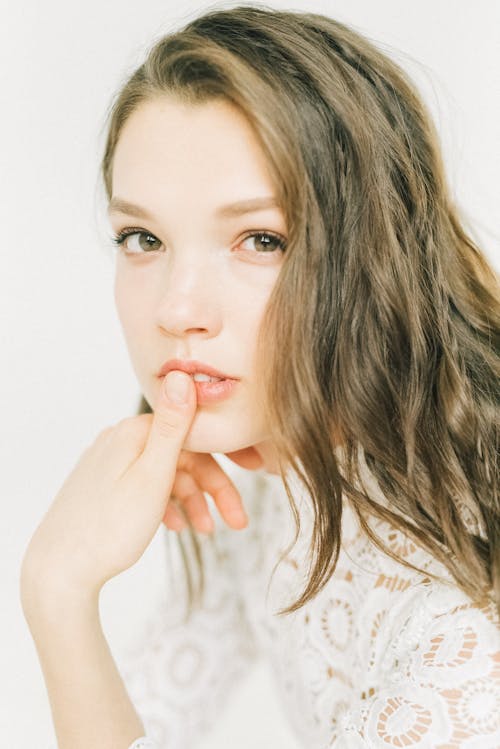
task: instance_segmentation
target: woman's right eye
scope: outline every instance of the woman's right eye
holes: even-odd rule
[[[127,229],[122,231],[112,237],[112,241],[119,246],[123,245],[126,254],[144,254],[158,249],[157,245],[161,246],[161,242],[152,234],[138,229]]]

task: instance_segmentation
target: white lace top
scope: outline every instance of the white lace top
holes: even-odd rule
[[[301,535],[271,579],[272,569],[295,535],[293,517],[281,479],[263,472],[245,471],[232,476],[242,495],[251,522],[242,532],[229,529],[214,510],[216,530],[212,537],[198,534],[204,559],[206,595],[204,610],[196,612],[188,623],[182,623],[182,610],[172,602],[150,622],[140,643],[120,669],[130,696],[144,724],[146,736],[128,749],[194,749],[222,714],[227,695],[258,657],[269,658],[275,675],[276,688],[298,742],[305,749],[367,749],[401,747],[417,749],[500,749],[500,622],[492,603],[477,607],[457,587],[447,570],[400,532],[379,521],[369,521],[390,546],[414,564],[442,575],[442,582],[436,582],[401,565],[377,549],[362,532],[347,501],[342,522],[342,548],[335,573],[320,593],[295,613],[280,617],[274,613],[298,598],[307,578],[307,554],[313,513],[303,486],[292,476],[293,491],[301,514]],[[177,569],[172,556],[172,578],[183,581],[182,566]],[[169,543],[175,533],[167,531]]]

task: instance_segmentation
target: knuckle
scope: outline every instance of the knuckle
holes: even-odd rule
[[[111,433],[112,433],[114,428],[113,426],[109,426],[104,428],[98,433],[97,438],[98,439],[106,437]]]
[[[114,439],[120,444],[130,444],[138,448],[143,445],[147,437],[148,429],[145,421],[134,416],[130,417],[126,417],[117,422],[110,430]]]
[[[145,432],[146,423],[142,419],[138,419],[135,415],[130,417],[126,417],[120,420],[114,427],[116,434],[120,437],[122,436],[126,438],[141,437]]]
[[[190,492],[186,492],[182,497],[182,502],[186,507],[188,511],[192,511],[197,509],[206,501],[202,497],[199,491],[192,491]]]
[[[136,417],[132,417],[128,416],[130,417],[125,417],[118,421],[115,427],[118,430],[126,430],[135,427],[136,421]]]

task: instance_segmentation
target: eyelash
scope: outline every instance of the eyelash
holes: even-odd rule
[[[263,231],[253,231],[248,233],[242,238],[242,242],[251,237],[261,237],[265,236],[277,241],[278,247],[272,251],[256,251],[252,254],[265,255],[273,255],[277,252],[283,252],[286,248],[286,241],[282,236],[272,232],[261,230]],[[138,234],[152,237],[157,240],[157,237],[152,233],[139,228],[126,228],[111,237],[111,241],[118,246],[122,245],[128,237]],[[134,255],[142,255],[151,254],[148,252],[129,252],[125,254]],[[153,249],[151,252],[155,252]]]

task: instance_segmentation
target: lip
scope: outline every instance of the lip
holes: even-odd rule
[[[192,375],[196,373],[201,373],[226,380],[238,380],[239,378],[219,371],[207,364],[196,360],[170,359],[162,365],[158,373],[158,377],[164,377],[170,370],[180,370]]]
[[[186,372],[191,375],[195,373],[202,373],[214,377],[221,378],[221,382],[203,382],[195,381],[198,405],[206,405],[219,402],[229,397],[233,393],[234,389],[238,382],[239,378],[227,375],[204,363],[196,360],[169,359],[161,368],[158,374],[159,379],[163,377],[171,370],[180,370]]]

